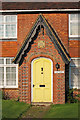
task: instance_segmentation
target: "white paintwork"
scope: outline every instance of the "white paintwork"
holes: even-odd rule
[[[4,67],[4,74],[5,72],[4,77],[4,86],[0,86],[0,88],[18,88],[18,64],[6,64],[6,58],[12,58],[10,57],[0,57],[0,59],[4,59],[4,64],[0,64],[0,67]],[[7,86],[6,83],[6,67],[16,67],[16,86]]]
[[[17,15],[0,15],[3,16],[3,20],[1,24],[3,24],[4,28],[3,26],[4,32],[4,36],[2,37],[0,37],[0,39],[8,39],[12,38],[16,39],[17,37]],[[6,37],[6,32],[5,34],[6,29],[6,25],[10,24],[9,25],[15,24],[16,26],[16,36],[14,37]],[[15,16],[16,17],[16,21],[14,23],[8,22],[10,23],[6,23],[6,16]]]
[[[79,12],[80,10],[80,9],[44,9],[42,10],[0,10],[1,13],[7,12],[11,12],[15,13],[20,12],[50,12],[48,11],[54,12],[61,11],[65,12],[70,11],[75,11]]]
[[[80,37],[80,35],[71,35],[70,32],[70,22],[72,22],[73,22],[73,20],[71,21],[70,19],[70,15],[72,14],[69,14],[69,28],[68,26],[69,30],[69,37]],[[76,22],[80,22],[79,20],[76,20]]]
[[[54,71],[54,73],[64,73],[64,71]]]
[[[73,89],[71,88],[75,89],[76,87],[74,86],[75,87],[71,87],[71,66],[74,67],[75,67],[75,66],[75,65],[74,65],[69,64],[69,88]],[[71,58],[72,59],[80,59],[80,56],[79,58],[75,57]],[[79,67],[80,65],[76,65],[77,66],[76,67]],[[76,89],[80,89],[80,87],[77,87],[78,88]]]

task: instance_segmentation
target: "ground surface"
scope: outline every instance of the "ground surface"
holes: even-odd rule
[[[23,113],[22,118],[43,118],[46,113],[50,108],[50,106],[31,106],[29,110],[24,114]]]
[[[2,103],[2,114],[3,118],[16,118],[16,120],[21,120],[22,118],[26,118],[24,119],[29,118],[78,118],[79,114],[78,115],[79,111],[79,105],[80,107],[79,103],[67,104],[69,103],[62,105],[58,105],[42,106],[32,106],[22,102],[22,103],[10,100],[3,100]]]

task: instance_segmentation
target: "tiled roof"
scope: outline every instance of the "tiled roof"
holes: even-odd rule
[[[0,9],[5,10],[33,10],[48,9],[79,9],[80,7],[79,2],[3,2],[1,3],[0,4]]]

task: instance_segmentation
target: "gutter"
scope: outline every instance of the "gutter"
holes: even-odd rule
[[[43,10],[0,10],[0,13],[3,13],[8,12],[6,13],[10,12],[8,13],[12,12],[15,13],[18,12],[16,13],[23,12],[74,12],[72,11],[77,12],[79,12],[80,10],[80,9],[45,9]]]

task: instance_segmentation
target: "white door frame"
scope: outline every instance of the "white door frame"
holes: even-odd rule
[[[33,63],[36,59],[43,58],[47,59],[51,61],[51,99],[53,103],[53,63],[51,59],[44,57],[40,57],[33,59],[31,62],[31,103],[33,100]]]

